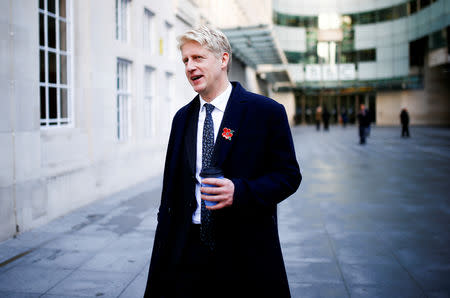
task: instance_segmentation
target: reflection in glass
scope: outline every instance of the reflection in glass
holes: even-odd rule
[[[60,55],[60,84],[67,84],[67,56],[65,55]]]
[[[52,48],[56,48],[56,27],[55,18],[48,16],[48,47]]]
[[[40,87],[40,117],[41,119],[45,119],[46,117],[46,98],[45,87]]]
[[[56,119],[57,117],[57,89],[55,88],[51,88],[50,86],[49,91],[49,118],[52,119]]]
[[[48,72],[49,78],[49,83],[56,83],[57,78],[56,71],[57,73],[56,62],[56,54],[52,52],[49,52],[48,55],[48,66],[49,74]]]
[[[40,50],[40,82],[45,82],[45,52],[44,50]]]
[[[66,0],[59,0],[59,13],[60,17],[64,17],[65,19],[66,15]]]
[[[66,22],[64,21],[60,21],[59,24],[59,34],[60,50],[65,51],[67,50],[67,46],[66,42],[67,38],[67,33]]]
[[[39,37],[39,44],[42,46],[46,45],[45,44],[45,33],[44,16],[43,14],[39,14],[39,30],[40,28]]]
[[[67,93],[67,89],[63,88],[61,88],[60,91],[60,110],[61,118],[67,118],[68,116],[68,104]]]
[[[55,0],[47,0],[47,10],[52,13],[56,13],[55,6]]]

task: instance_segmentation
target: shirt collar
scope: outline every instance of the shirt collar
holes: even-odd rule
[[[214,107],[222,112],[224,112],[229,98],[232,90],[232,86],[230,82],[228,85],[225,91],[215,98],[210,102],[208,102],[214,106]],[[205,103],[207,103],[202,97],[201,95],[199,96],[200,100],[200,111],[201,111]]]

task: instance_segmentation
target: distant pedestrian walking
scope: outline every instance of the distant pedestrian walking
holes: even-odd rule
[[[348,117],[347,112],[345,108],[343,108],[342,111],[341,116],[343,127],[346,127],[346,125],[348,122]]]
[[[358,117],[359,125],[359,130],[360,144],[365,144],[366,142],[367,135],[369,126],[370,126],[370,117],[368,112],[365,108],[365,104],[361,104],[360,106],[360,110],[357,116]]]
[[[409,123],[410,119],[409,118],[409,114],[406,107],[404,108],[403,108],[400,114],[400,120],[402,125],[402,129],[401,136],[404,137],[410,137],[409,128]]]
[[[322,107],[320,106],[319,105],[316,109],[315,113],[315,117],[316,129],[319,130],[320,130],[320,127],[322,119]]]
[[[327,131],[329,130],[329,125],[330,113],[329,113],[327,108],[325,107],[324,107],[322,115],[322,118],[324,126],[324,130]]]

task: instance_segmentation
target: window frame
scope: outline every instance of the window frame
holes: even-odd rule
[[[143,48],[148,51],[151,53],[149,54],[155,54],[156,50],[157,41],[156,34],[156,28],[155,13],[149,9],[148,8],[144,8],[143,29]]]
[[[129,7],[131,0],[116,0],[116,8],[115,12],[116,18],[116,40],[127,43],[129,39],[130,31],[129,32],[130,22]]]
[[[170,59],[174,59],[175,54],[174,51],[174,39],[175,41],[174,34],[174,25],[171,23],[165,20],[164,24],[163,51],[164,55]]]
[[[70,0],[65,0],[65,17],[61,16],[60,1],[56,0],[54,8],[56,12],[50,12],[48,5],[48,0],[42,0],[44,7],[41,9],[41,0],[38,7],[39,21],[39,66],[40,70],[39,79],[40,127],[43,130],[47,129],[74,127],[73,76],[73,33],[72,6],[73,2]],[[50,99],[50,88],[55,89],[56,95],[56,102],[51,104],[56,104],[56,118],[51,118]],[[50,47],[49,42],[49,26],[48,22],[49,18],[54,19],[55,25],[54,29],[55,47]],[[55,82],[50,82],[50,55],[55,55]],[[61,23],[65,23],[65,50],[61,48],[61,31],[60,27]],[[66,110],[62,111],[62,96],[63,90],[65,90],[66,104]],[[64,56],[66,61],[65,72],[63,75],[61,68],[61,57]],[[44,100],[45,107],[45,111],[42,110],[42,100]],[[64,74],[65,76],[65,83],[61,82]],[[43,46],[41,43],[42,31],[43,33]],[[42,53],[44,57],[44,62],[42,62]],[[62,117],[64,112],[66,113],[66,117]],[[43,17],[43,22],[41,25],[41,17]],[[42,70],[44,76],[42,82]],[[45,28],[40,28],[42,24]],[[44,89],[44,95],[41,93]]]
[[[144,116],[143,114],[144,126],[144,136],[147,138],[154,136],[156,131],[155,111],[156,89],[156,68],[149,66],[144,66],[144,73],[143,104],[143,110]]]
[[[116,134],[118,142],[125,142],[129,140],[132,135],[131,124],[131,112],[132,90],[132,77],[131,75],[132,61],[125,59],[121,58],[117,58],[116,63],[116,126],[117,134]]]

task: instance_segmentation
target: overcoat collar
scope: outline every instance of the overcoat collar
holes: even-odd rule
[[[223,164],[228,154],[234,143],[235,138],[238,138],[241,124],[244,114],[246,110],[245,97],[245,89],[237,82],[232,82],[233,88],[225,110],[221,125],[220,126],[213,153],[212,160],[213,165],[219,168],[223,168]],[[230,140],[226,139],[221,135],[225,127],[234,131],[233,136]]]
[[[237,82],[232,82],[233,88],[224,113],[214,148],[212,159],[212,164],[216,167],[222,168],[222,166],[228,154],[234,143],[234,138],[239,138],[239,132],[242,120],[247,107],[245,103],[246,101],[245,94],[246,90]],[[196,173],[196,153],[198,118],[199,116],[200,102],[198,94],[188,107],[188,119],[185,134],[185,145],[188,163],[193,175]],[[225,127],[234,131],[233,137],[229,140],[222,137],[222,132]]]

